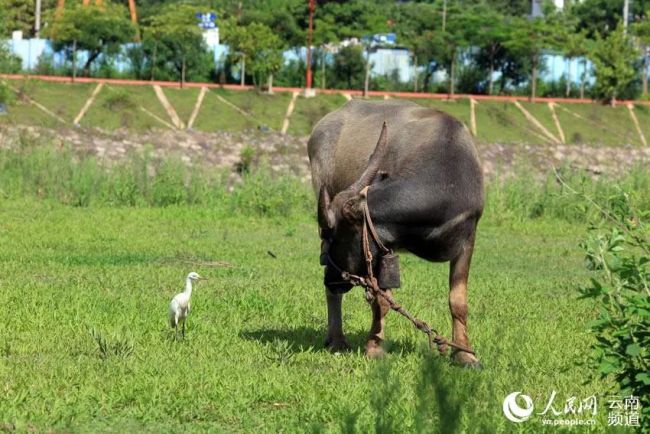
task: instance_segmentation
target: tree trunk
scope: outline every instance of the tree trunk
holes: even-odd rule
[[[581,76],[580,93],[580,98],[584,100],[585,95],[585,91],[586,71],[586,59],[583,59],[583,71]]]
[[[455,68],[455,53],[452,57],[450,68],[449,80],[448,97],[450,100],[454,95],[455,91],[454,90]]]
[[[321,62],[321,88],[325,90],[326,82],[326,66],[325,62],[326,60],[325,55],[325,51],[326,50],[322,49]]]
[[[240,85],[243,87],[245,84],[245,69],[246,67],[245,56],[242,55],[242,57],[240,61],[240,72],[241,76],[240,81]]]
[[[493,94],[493,83],[494,63],[494,58],[492,55],[490,58],[489,70],[488,85],[488,94],[491,95]]]
[[[268,86],[268,94],[273,94],[273,73],[270,73],[268,77],[268,82],[267,80]]]
[[[180,87],[183,88],[185,83],[186,77],[186,61],[185,56],[182,57],[181,74],[181,80]]]
[[[369,50],[366,50],[366,63],[364,85],[364,89],[363,94],[364,98],[367,97],[368,93],[369,87],[370,69]]]
[[[76,39],[74,40],[73,41],[73,46],[72,51],[73,49],[72,56],[72,79],[73,83],[76,79],[77,71],[77,43]]]
[[[537,74],[537,59],[534,59],[533,62],[532,66],[531,83],[531,90],[530,101],[533,102],[535,98],[536,94]]]
[[[414,65],[414,74],[413,72],[414,80],[414,92],[418,92],[418,72],[417,57],[418,56],[414,55],[414,61],[413,59]]]
[[[90,67],[91,63],[95,61],[99,56],[101,53],[100,51],[96,51],[89,55],[89,56],[83,68],[84,74],[85,75],[89,77],[90,75]]]
[[[156,60],[157,54],[157,44],[154,44],[154,46],[152,56],[151,79],[150,77],[151,81],[153,81],[155,77]]]
[[[650,53],[647,53],[650,49],[649,47],[646,47],[644,55],[644,64],[642,76],[642,93],[644,97],[648,97],[648,76],[650,72]]]
[[[427,92],[430,91],[430,84],[432,76],[432,74],[427,71],[426,70],[423,82],[423,86],[422,88],[423,92]]]
[[[565,96],[568,98],[570,96],[571,86],[571,81],[570,68],[571,64],[570,60],[572,59],[567,59],[567,68],[566,81],[566,85]]]

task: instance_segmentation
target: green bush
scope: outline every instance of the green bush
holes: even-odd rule
[[[105,99],[103,104],[108,110],[117,112],[127,110],[134,110],[138,107],[132,96],[126,91],[121,89],[112,93]]]
[[[650,274],[648,267],[650,260],[650,233],[646,224],[650,211],[647,207],[643,212],[634,208],[628,194],[621,192],[609,200],[607,209],[598,207],[601,217],[590,229],[590,236],[581,244],[586,253],[587,266],[593,273],[590,284],[580,290],[582,298],[592,299],[598,304],[599,312],[598,319],[591,323],[591,331],[595,336],[591,363],[601,376],[614,378],[622,394],[639,397],[642,409],[642,419],[650,416]]]
[[[6,83],[2,82],[0,82],[0,104],[6,104],[6,105],[10,104],[13,100],[13,93]]]

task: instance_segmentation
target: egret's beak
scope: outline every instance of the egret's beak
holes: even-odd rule
[[[204,277],[199,277],[199,280],[208,280],[208,278]]]

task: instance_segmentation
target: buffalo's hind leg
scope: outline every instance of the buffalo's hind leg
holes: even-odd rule
[[[450,263],[450,271],[449,282],[450,286],[449,299],[449,305],[453,323],[452,342],[468,348],[471,348],[468,336],[467,325],[468,308],[467,297],[467,286],[471,260],[474,244],[474,232],[464,244],[460,252]],[[481,366],[479,360],[472,354],[468,352],[451,348],[453,349],[453,359],[458,363],[464,366],[480,368]]]
[[[328,327],[327,336],[325,342],[325,347],[334,352],[349,350],[350,346],[347,341],[343,332],[342,315],[342,299],[344,294],[333,292],[328,288],[325,289],[327,302],[328,316]]]

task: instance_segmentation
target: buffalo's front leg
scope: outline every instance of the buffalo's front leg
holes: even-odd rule
[[[382,296],[376,296],[371,303],[372,315],[372,322],[370,331],[365,348],[365,353],[367,357],[375,358],[383,356],[384,352],[381,345],[384,340],[384,333],[385,317],[391,308],[389,304]],[[384,292],[389,296],[391,295],[391,290],[385,290]]]
[[[343,294],[339,293],[334,293],[327,288],[325,290],[326,294],[328,313],[328,330],[325,342],[325,346],[332,351],[337,351],[348,350],[350,347],[346,339],[343,331],[342,316],[342,302]]]
[[[468,348],[471,348],[468,336],[467,325],[468,306],[467,299],[467,285],[471,259],[473,251],[474,237],[472,236],[464,245],[459,255],[450,262],[450,281],[449,305],[453,323],[452,342]],[[453,357],[456,362],[462,365],[474,367],[480,367],[480,362],[473,354],[452,348],[454,352]]]

